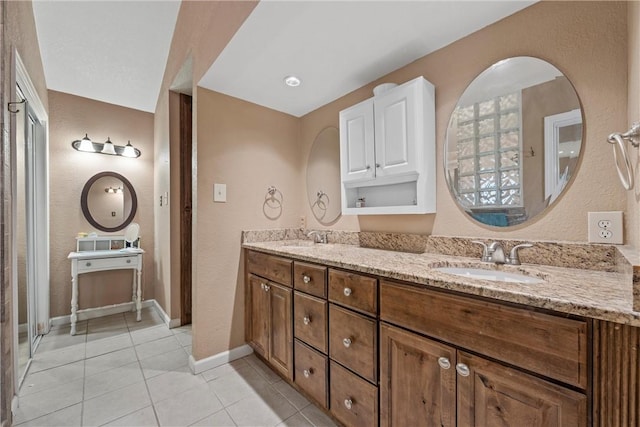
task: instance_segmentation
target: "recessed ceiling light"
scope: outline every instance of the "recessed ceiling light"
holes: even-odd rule
[[[288,76],[284,78],[284,80],[285,84],[291,87],[296,87],[300,85],[301,84],[301,80],[295,76]]]

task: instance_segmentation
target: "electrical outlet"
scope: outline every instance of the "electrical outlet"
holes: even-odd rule
[[[609,212],[588,212],[588,238],[589,242],[600,243],[619,244],[623,244],[623,213],[620,211],[611,211]]]

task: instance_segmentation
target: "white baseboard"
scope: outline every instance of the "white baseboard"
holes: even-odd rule
[[[234,348],[200,360],[195,360],[192,355],[189,358],[189,366],[193,374],[198,374],[205,371],[222,365],[237,359],[244,357],[253,353],[253,349],[249,345],[245,344],[244,345]]]
[[[175,328],[181,326],[181,321],[178,317],[178,319],[171,319],[169,315],[165,312],[159,303],[155,299],[149,301],[153,301],[153,305],[158,314],[159,314],[169,329]]]
[[[126,303],[116,304],[114,305],[96,308],[91,308],[77,311],[78,321],[81,321],[106,316],[134,310],[134,302],[128,302]],[[51,327],[70,324],[70,315],[65,315],[51,318],[49,322]],[[146,300],[142,302],[142,308],[150,307],[154,305],[155,300]]]

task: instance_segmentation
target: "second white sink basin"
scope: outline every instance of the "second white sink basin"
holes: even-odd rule
[[[509,282],[530,284],[543,283],[542,279],[532,276],[525,275],[494,270],[489,270],[477,268],[455,267],[439,267],[433,269],[444,273],[484,280]]]

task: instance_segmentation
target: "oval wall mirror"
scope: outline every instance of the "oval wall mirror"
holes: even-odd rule
[[[316,219],[323,225],[328,225],[337,220],[341,213],[340,176],[340,153],[339,130],[334,127],[328,127],[321,131],[315,139],[310,152],[307,165],[307,193],[310,207]]]
[[[101,172],[90,178],[84,186],[81,197],[81,206],[83,214],[89,223],[98,230],[106,232],[115,232],[123,229],[131,223],[136,213],[137,207],[137,196],[131,183],[123,176],[114,172]]]
[[[578,96],[571,82],[556,67],[541,59],[530,57],[515,57],[500,61],[484,71],[474,79],[461,96],[450,118],[445,144],[444,169],[450,191],[460,207],[473,219],[485,225],[504,227],[522,224],[545,211],[568,187],[577,170],[581,153],[583,134],[583,113]]]

